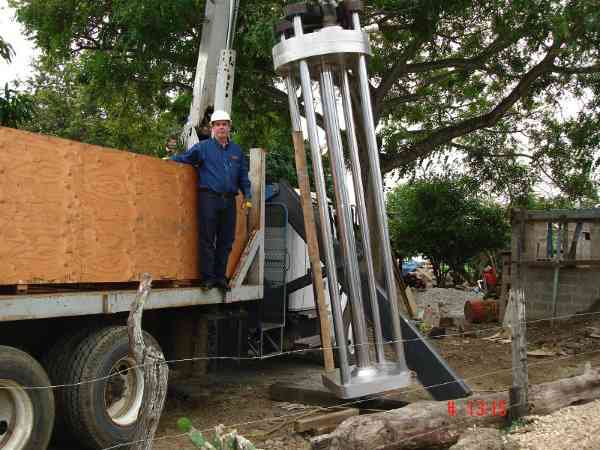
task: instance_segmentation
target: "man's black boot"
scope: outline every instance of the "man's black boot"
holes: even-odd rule
[[[222,278],[216,280],[216,286],[220,289],[221,289],[225,291],[229,291],[230,289],[229,283],[228,283],[226,279]]]
[[[216,280],[209,279],[211,280],[202,281],[201,285],[199,286],[204,290],[208,290],[213,288],[217,286],[218,284]]]

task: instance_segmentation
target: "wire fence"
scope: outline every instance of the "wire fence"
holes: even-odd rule
[[[340,346],[332,346],[293,350],[266,356],[200,356],[189,358],[167,360],[162,363],[171,365],[179,363],[198,361],[220,360],[243,361],[263,360],[296,355],[309,352],[320,352],[327,349],[336,349]],[[146,367],[151,364],[132,366],[125,370],[101,377],[81,381],[74,383],[43,386],[21,386],[17,388],[3,385],[0,389],[20,389],[29,390],[66,388],[104,381],[133,369]],[[460,382],[471,381],[504,373],[513,370],[512,365],[507,367],[451,381],[401,390],[404,395],[424,389],[429,389]],[[225,425],[229,429],[244,427],[277,421],[293,419],[306,414],[305,409],[303,411],[249,421]],[[326,412],[363,403],[374,400],[384,399],[390,395],[389,393],[381,393],[346,402],[339,403],[329,407],[315,407],[314,412]],[[591,351],[578,353],[570,355],[557,356],[550,359],[528,363],[529,368],[548,364],[556,364],[557,362],[594,355],[600,355],[600,349]],[[600,316],[599,312],[573,314],[550,318],[524,321],[528,325],[556,320],[594,318]],[[151,441],[161,441],[186,437],[186,432],[155,437]],[[501,330],[503,326],[490,326],[472,331],[481,335]],[[108,450],[127,447],[139,441],[130,441],[117,444],[102,450]],[[423,340],[420,338],[412,339],[387,340],[383,344],[392,344],[396,342],[407,343]],[[464,336],[464,332],[442,334],[435,337],[451,337]],[[418,435],[414,435],[408,440],[439,431],[445,427],[443,427]],[[444,428],[456,427],[460,424],[456,420]],[[377,345],[373,340],[361,345],[370,346]],[[210,432],[214,427],[198,430],[203,433]],[[397,441],[388,445],[397,444],[404,441]],[[380,410],[382,414],[390,411]],[[361,344],[354,344],[355,348]]]
[[[201,361],[249,361],[264,360],[307,353],[339,349],[340,345],[332,345],[286,351],[264,356],[199,356],[187,358],[166,360],[161,364],[167,364],[171,365],[179,363]],[[19,386],[18,388],[10,386],[0,386],[0,390],[23,389],[23,390],[52,389],[74,387],[103,381],[123,374],[131,370],[138,368],[143,368],[156,363],[151,364],[133,365],[123,370],[114,372],[106,376],[84,380],[74,383],[60,384],[44,386]],[[581,313],[559,316],[551,318],[530,320],[525,322],[526,325],[544,322],[571,319],[575,319],[596,316],[600,316],[600,311],[596,312]],[[422,341],[423,338],[385,340],[382,344],[406,343]],[[502,325],[477,329],[469,333],[475,332],[481,334],[504,329]],[[453,333],[437,334],[436,338],[463,336],[466,332],[457,332]],[[346,346],[352,348],[363,346],[372,347],[376,345],[375,341],[370,341],[361,345],[356,343]]]
[[[314,411],[331,411],[339,409],[341,407],[347,407],[363,403],[367,401],[380,399],[388,397],[391,393],[380,393],[382,394],[373,395],[327,407],[316,407]],[[289,419],[305,414],[305,410],[301,412],[278,416],[274,418],[267,418],[250,421],[236,423],[224,426],[228,429],[238,428],[252,425],[256,425],[276,420]],[[587,356],[600,354],[600,349],[561,357],[550,360],[534,362],[529,364],[529,367],[537,366],[554,363],[559,360],[565,360]],[[482,378],[488,377],[512,370],[512,366],[461,379],[464,381],[471,381]],[[186,436],[186,432],[172,435],[161,436],[153,439],[154,441],[159,440],[180,438]],[[102,449],[109,450],[128,446],[143,441],[130,441]],[[454,422],[445,427],[437,428],[426,433],[413,435],[412,439],[430,433],[446,428],[456,427],[458,423]],[[448,382],[440,383],[424,386],[425,389],[439,387],[459,382],[460,381],[450,381]],[[406,394],[419,391],[422,388],[418,387],[413,389],[403,390],[402,393]],[[205,433],[212,431],[215,427],[210,427],[198,431]],[[390,446],[404,441],[397,441],[389,443]],[[393,412],[388,410],[379,411],[384,414]],[[518,403],[511,406],[514,407],[519,405]],[[409,442],[411,439],[405,439]]]

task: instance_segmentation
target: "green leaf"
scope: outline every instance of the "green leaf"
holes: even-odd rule
[[[196,446],[200,448],[205,445],[206,441],[207,442],[201,432],[197,431],[192,431],[189,435],[190,439]]]
[[[189,418],[183,417],[184,418],[180,418],[177,422],[177,425],[180,430],[185,433],[189,432],[192,428],[192,424]]]

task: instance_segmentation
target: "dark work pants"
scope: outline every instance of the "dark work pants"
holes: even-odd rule
[[[236,207],[235,198],[224,198],[211,192],[200,191],[198,197],[199,252],[201,276],[203,281],[224,279],[229,255],[235,238],[236,214]]]

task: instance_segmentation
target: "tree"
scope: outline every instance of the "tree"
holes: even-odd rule
[[[572,197],[589,195],[598,181],[597,103],[600,15],[595,0],[523,0],[513,1],[377,0],[366,3],[363,24],[378,24],[381,32],[372,36],[374,54],[369,68],[372,75],[371,91],[380,140],[383,172],[407,173],[436,156],[444,157],[451,151],[458,152],[461,161],[486,177],[498,163],[504,171],[499,188],[506,187],[507,174],[516,186],[524,165],[533,182],[547,175]],[[78,60],[83,73],[101,97],[121,90],[124,84],[136,90],[141,101],[160,104],[191,90],[205,2],[199,0],[104,2],[82,0],[68,5],[58,0],[10,0],[18,15],[47,57],[56,62]],[[271,50],[276,41],[271,27],[280,17],[283,0],[241,1],[236,46],[238,53],[235,114],[270,112],[287,121],[287,97],[279,88],[280,78],[272,71]],[[581,116],[562,119],[556,113],[568,97],[582,101]]]
[[[8,83],[5,83],[3,92],[0,92],[0,126],[16,127],[23,122],[31,119],[32,115],[32,102],[30,97],[26,94],[21,93],[14,89],[10,88]],[[15,53],[11,45],[0,36],[0,59],[4,59],[8,63],[10,63]]]
[[[32,113],[30,119],[22,127],[31,131],[43,133],[83,142],[158,156],[164,156],[167,139],[174,130],[180,131],[179,122],[179,104],[173,102],[165,112],[154,104],[141,101],[136,90],[127,85],[123,85],[121,91],[113,91],[111,95],[98,96],[94,87],[85,77],[78,62],[70,62],[57,66],[50,66],[43,60],[36,65],[36,75],[29,81],[32,103]]]
[[[390,217],[390,234],[394,251],[398,254],[407,256],[421,254],[430,259],[440,287],[444,286],[446,274],[451,270],[465,278],[465,266],[469,260],[482,252],[503,249],[509,243],[509,226],[504,217],[502,208],[479,197],[470,179],[435,178],[428,180],[421,180],[397,187],[389,195],[387,205]]]
[[[489,189],[521,201],[529,190],[521,188],[524,173],[529,187],[543,179],[554,183],[573,200],[595,195],[600,177],[599,135],[600,11],[595,0],[375,0],[365,3],[362,25],[378,24],[380,31],[371,35],[373,55],[370,60],[371,92],[380,148],[382,175],[396,173],[403,176],[428,167],[432,160],[445,167],[453,160],[482,181]],[[77,61],[96,98],[110,97],[126,86],[134,92],[142,105],[151,104],[163,109],[176,97],[190,95],[199,42],[204,0],[130,0],[126,2],[39,0],[8,0],[51,64]],[[282,124],[288,120],[287,95],[280,89],[282,79],[272,70],[271,47],[278,41],[271,29],[280,18],[284,0],[241,0],[235,46],[238,51],[234,117],[276,114]],[[581,105],[575,113],[560,114],[563,104],[573,99]],[[375,263],[379,265],[379,237],[373,237]],[[369,189],[371,183],[365,166],[362,183]],[[359,134],[359,149],[366,151],[365,136]],[[276,150],[292,154],[291,143]],[[252,146],[271,147],[269,142],[251,142]],[[372,204],[374,192],[367,191],[367,202]],[[256,137],[271,136],[267,133],[256,130]],[[377,230],[371,214],[370,230]],[[356,79],[353,73],[350,79],[356,90]],[[268,127],[272,124],[264,121],[257,126]]]
[[[29,95],[21,93],[13,89],[9,88],[9,84],[6,82],[3,92],[0,90],[0,125],[10,127],[17,128],[20,124],[29,120],[32,118],[32,101]]]

